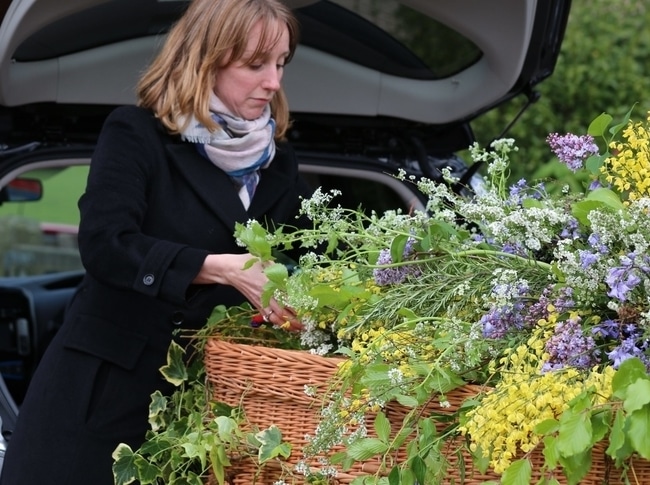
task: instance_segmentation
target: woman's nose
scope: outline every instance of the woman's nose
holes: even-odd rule
[[[276,91],[280,89],[280,85],[282,76],[282,69],[275,66],[271,66],[266,70],[263,82],[263,87],[268,90],[272,91]]]

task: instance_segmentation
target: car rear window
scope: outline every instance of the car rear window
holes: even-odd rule
[[[322,0],[299,9],[297,13],[302,26],[302,43],[388,74],[419,79],[438,79],[454,75],[480,59],[482,52],[473,42],[443,24],[397,0]]]
[[[320,0],[294,10],[301,24],[301,43],[387,74],[416,79],[436,79],[448,77],[466,68],[481,57],[481,51],[468,39],[439,22],[396,0]],[[48,59],[108,44],[136,38],[164,34],[188,6],[188,2],[181,0],[114,0],[60,19],[54,23],[45,26],[24,41],[15,52],[15,59],[22,62]]]

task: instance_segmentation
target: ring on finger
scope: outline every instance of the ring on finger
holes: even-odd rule
[[[267,324],[269,321],[270,317],[273,313],[273,310],[270,310],[269,312],[263,315],[263,319]]]

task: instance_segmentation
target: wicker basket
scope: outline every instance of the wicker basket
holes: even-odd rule
[[[292,453],[286,463],[290,468],[303,458],[301,451],[306,442],[305,434],[313,435],[318,422],[321,403],[305,394],[305,385],[325,389],[342,359],[321,357],[304,352],[233,343],[213,338],[208,340],[205,350],[205,364],[207,374],[215,399],[234,406],[242,404],[248,420],[262,430],[274,424],[281,429],[284,440],[292,444]],[[456,484],[477,485],[488,480],[499,481],[499,476],[490,472],[483,474],[473,468],[470,456],[459,443],[450,443],[448,457],[449,465],[444,484]],[[228,474],[230,485],[272,484],[280,477],[281,469],[265,465],[260,472],[253,462],[239,462],[230,467]],[[606,445],[599,443],[593,450],[591,471],[580,483],[586,485],[623,484],[619,471],[612,467],[604,452]],[[468,398],[476,395],[482,388],[474,385],[467,385],[448,393],[449,408],[436,408],[435,412],[454,412]],[[370,460],[343,472],[339,470],[334,483],[348,484],[358,476],[376,472],[379,468],[379,461]],[[650,484],[650,462],[642,460],[635,464],[631,483]],[[401,423],[406,410],[398,405],[390,405],[385,412],[392,423]],[[544,460],[540,451],[536,451],[531,458],[534,470],[539,469]],[[563,476],[556,476],[561,484],[567,483]],[[537,482],[539,475],[534,473],[533,483]],[[367,426],[370,433],[373,428],[371,421]],[[294,483],[305,483],[297,478]],[[461,459],[464,466],[458,466]]]

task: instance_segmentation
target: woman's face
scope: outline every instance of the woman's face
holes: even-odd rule
[[[265,106],[269,104],[274,94],[279,90],[285,62],[289,54],[289,34],[286,25],[277,24],[280,34],[277,42],[273,45],[267,45],[263,50],[267,53],[260,59],[250,60],[259,43],[263,25],[259,21],[251,30],[244,56],[227,67],[218,70],[213,88],[216,95],[234,115],[247,120],[252,120],[260,117]]]

